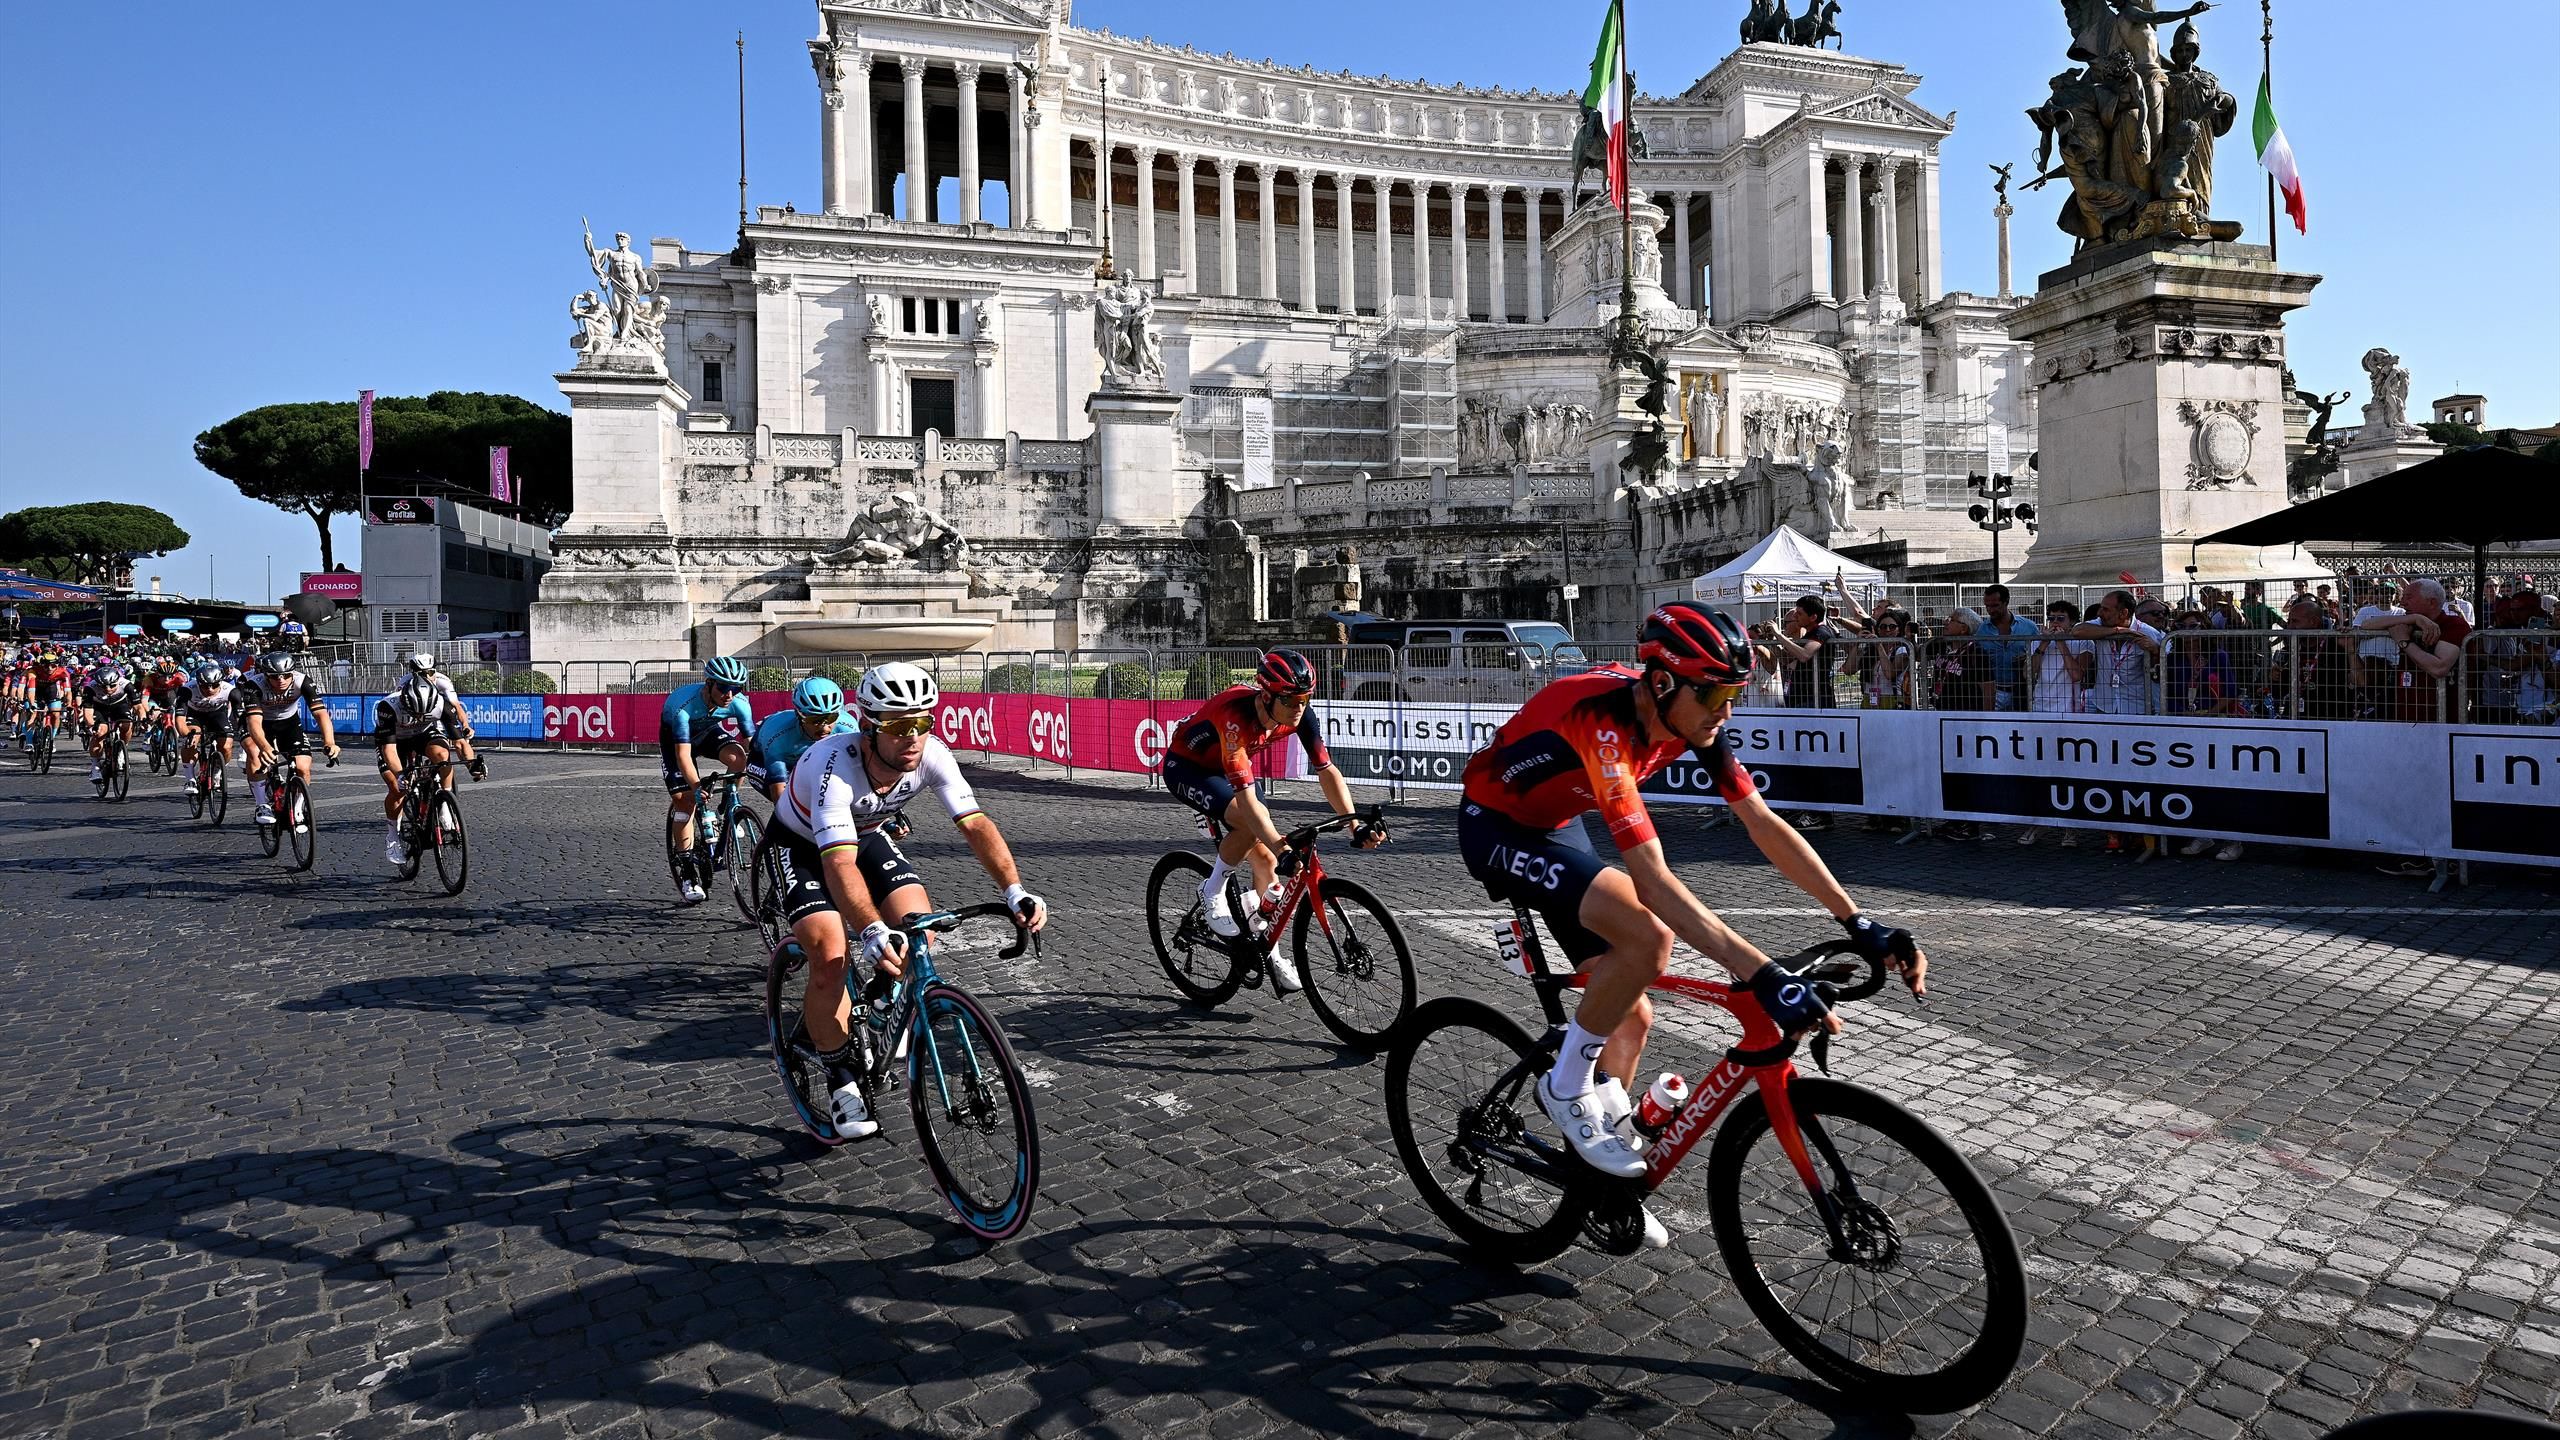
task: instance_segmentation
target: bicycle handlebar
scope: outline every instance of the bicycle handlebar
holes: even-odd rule
[[[1341,814],[1303,826],[1284,837],[1283,848],[1303,852],[1319,835],[1356,826],[1383,825],[1385,805],[1372,803],[1347,814]]]
[[[1811,980],[1828,1004],[1833,1006],[1871,997],[1884,987],[1886,972],[1882,960],[1862,956],[1844,940],[1828,940],[1786,956],[1771,958],[1771,962]],[[1787,1034],[1779,1043],[1756,1050],[1729,1047],[1726,1058],[1746,1067],[1771,1066],[1791,1058],[1804,1031]],[[1817,1028],[1813,1032],[1812,1052],[1816,1065],[1826,1072],[1830,1033]],[[1866,971],[1863,979],[1851,979],[1861,967]]]
[[[1018,958],[1027,947],[1038,953],[1038,939],[1007,904],[1000,902],[985,902],[950,911],[929,912],[908,917],[902,926],[911,934],[922,932],[948,932],[971,920],[986,918],[1004,918],[1014,925],[1016,932],[1014,943],[998,952],[998,959]]]

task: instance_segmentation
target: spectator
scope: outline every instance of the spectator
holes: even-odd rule
[[[2168,714],[2230,716],[2242,713],[2239,685],[2226,643],[2210,627],[2207,613],[2196,610],[2181,610],[2173,620],[2166,676]]]
[[[2470,600],[2462,597],[2458,583],[2451,579],[2442,579],[2437,582],[2445,597],[2444,607],[2447,612],[2459,616],[2467,627],[2478,628],[2477,615]]]
[[[1926,664],[1935,709],[1951,712],[1986,711],[1994,709],[1996,696],[1991,660],[1975,637],[1984,620],[1976,611],[1959,606],[1946,618],[1942,642]],[[1952,840],[1989,839],[1988,831],[1973,821],[1949,821],[1938,827],[1939,836]]]
[[[2552,611],[2560,606],[2560,596],[2543,600],[2540,614],[2527,621],[2525,628],[2533,632],[2518,642],[2515,683],[2516,721],[2523,724],[2552,725],[2560,715],[2560,673],[2555,673],[2551,632],[2555,622]]]
[[[2413,723],[2436,723],[2450,718],[2445,712],[2446,681],[2458,670],[2471,627],[2463,618],[2446,610],[2445,592],[2439,582],[2423,578],[2406,581],[2398,598],[2397,619],[2384,616],[2368,627],[2385,633],[2392,645],[2394,666],[2385,683],[2397,692],[2396,718]]]
[[[1873,709],[1908,709],[1914,706],[1910,617],[1897,608],[1885,608],[1872,617],[1872,641],[1861,649],[1859,672],[1865,705]]]
[[[2040,632],[2034,621],[2011,612],[2011,593],[2005,584],[1994,583],[1983,590],[1983,610],[1975,632],[1977,643],[1990,667],[1994,710],[2013,711],[2026,709],[2029,674],[2027,666],[2028,653]]]
[[[1828,623],[1825,601],[1818,593],[1801,596],[1767,638],[1780,660],[1783,681],[1783,705],[1792,709],[1833,709],[1832,673],[1840,641],[1839,631]],[[1830,817],[1820,812],[1801,812],[1788,818],[1802,831],[1813,832],[1831,829]]]
[[[2274,665],[2281,679],[2282,713],[2292,718],[2323,720],[2349,719],[2354,711],[2354,691],[2348,675],[2349,651],[2315,596],[2296,595],[2286,617],[2287,635]]]
[[[2098,642],[2087,708],[2094,712],[2121,715],[2152,715],[2159,710],[2154,664],[2166,641],[2162,631],[2136,613],[2136,601],[2129,591],[2115,589],[2100,599],[2094,619],[2085,619],[2070,631],[2073,638]],[[2156,600],[2143,603],[2156,607]]]
[[[2395,674],[2397,647],[2391,625],[2406,613],[2389,601],[2383,592],[2358,589],[2350,593],[2360,600],[2346,628],[2360,633],[2350,654],[2350,676],[2357,697],[2354,719],[2390,718],[2397,704],[2389,686]],[[2406,637],[2405,627],[2396,634]]]
[[[2072,601],[2057,599],[2047,603],[2045,627],[2031,648],[2027,664],[2030,710],[2039,713],[2077,713],[2085,709],[2087,692],[2095,662],[2096,642],[2070,638],[2070,632],[2081,618],[2079,608]],[[2027,826],[2017,836],[2020,845],[2035,845],[2043,827]],[[2078,831],[2067,828],[2059,829],[2061,849],[2077,847]]]

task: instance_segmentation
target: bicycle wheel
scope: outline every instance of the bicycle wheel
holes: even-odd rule
[[[794,982],[806,965],[805,956],[796,943],[776,944],[768,953],[764,1001],[770,1056],[797,1118],[811,1136],[830,1147],[846,1143],[830,1119],[830,1084],[823,1065],[811,1052],[791,1044],[791,1038],[799,1029],[799,990]],[[863,1085],[867,1104],[871,1093],[866,1080]]]
[[[31,767],[36,774],[50,774],[53,749],[53,733],[48,727],[37,731],[34,749],[31,754]]]
[[[468,873],[467,839],[458,803],[450,792],[438,791],[429,808],[426,835],[433,853],[436,870],[445,895],[454,896],[464,888]]]
[[[187,797],[190,819],[201,818],[208,802],[200,774],[188,776]]]
[[[2027,1319],[2026,1284],[2018,1247],[1997,1201],[1959,1152],[1921,1119],[1879,1094],[1842,1082],[1796,1077],[1786,1095],[1826,1189],[1811,1196],[1772,1130],[1763,1094],[1745,1096],[1716,1137],[1709,1160],[1709,1208],[1720,1251],[1743,1298],[1773,1336],[1815,1375],[1852,1393],[1909,1413],[1946,1413],[1974,1405],[1992,1394],[2017,1365]],[[1837,1213],[1846,1245],[1836,1245],[1817,1207]]]
[[[1210,873],[1210,865],[1195,854],[1179,851],[1166,854],[1156,864],[1148,881],[1147,906],[1150,935],[1166,975],[1185,997],[1202,1007],[1213,1007],[1232,996],[1241,983],[1242,971],[1232,944],[1212,931],[1202,913],[1198,886]]]
[[[108,766],[107,773],[112,799],[121,803],[128,797],[131,779],[127,749],[121,745],[111,745],[107,751]]]
[[[997,1024],[973,995],[949,983],[937,982],[924,992],[916,1009],[918,1036],[910,1048],[908,1083],[911,1111],[931,1171],[956,1216],[973,1233],[990,1242],[1008,1239],[1025,1225],[1037,1187],[1039,1167],[1036,1128],[1028,1084]]]
[[[1327,876],[1320,895],[1310,897],[1297,913],[1292,936],[1293,954],[1309,1000],[1319,1019],[1345,1044],[1367,1055],[1383,1049],[1395,1026],[1411,1013],[1417,989],[1409,946],[1386,908],[1373,894],[1357,884]]]
[[[741,808],[732,819],[729,834],[721,858],[734,901],[743,917],[751,924],[758,923],[756,859],[762,845],[763,827],[760,819],[751,811]]]
[[[310,871],[316,858],[316,835],[307,783],[297,772],[285,780],[284,802],[277,807],[278,828],[283,830],[292,848],[293,868],[298,871]]]
[[[217,767],[213,773],[212,784],[206,799],[205,816],[209,824],[217,827],[222,824],[227,813],[228,793],[227,767]]]
[[[404,797],[399,822],[400,832],[405,843],[405,857],[396,870],[404,881],[414,879],[424,862],[424,851],[430,843],[428,832],[421,819],[427,799],[427,783],[420,779]]]
[[[1387,1114],[1398,1155],[1426,1203],[1460,1239],[1493,1260],[1530,1265],[1555,1257],[1575,1242],[1601,1178],[1585,1166],[1548,1122],[1528,1087],[1540,1081],[1552,1053],[1496,1009],[1464,997],[1441,997],[1420,1007],[1389,1045],[1385,1084]]]
[[[255,826],[260,846],[264,855],[271,858],[278,854],[283,842],[280,821],[281,810],[278,801],[279,784],[273,779],[274,773],[271,769],[266,775],[265,785],[269,823]]]

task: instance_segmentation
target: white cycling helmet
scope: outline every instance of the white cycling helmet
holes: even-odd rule
[[[857,700],[866,718],[875,721],[885,714],[931,712],[938,706],[938,685],[929,673],[917,666],[903,662],[886,662],[872,667],[863,674],[857,689]]]

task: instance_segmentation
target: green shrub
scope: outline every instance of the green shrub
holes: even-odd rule
[[[557,690],[557,683],[546,673],[536,670],[527,670],[508,676],[505,682],[505,692],[512,694],[547,694]]]
[[[810,676],[832,681],[849,696],[854,692],[863,674],[861,667],[842,661],[827,661],[812,667],[809,672]]]
[[[1236,672],[1223,659],[1209,655],[1200,655],[1183,672],[1181,699],[1205,699],[1229,687],[1234,683]]]
[[[1150,667],[1139,662],[1126,661],[1110,664],[1098,677],[1094,693],[1102,699],[1152,699],[1154,695],[1154,674]]]
[[[751,691],[764,692],[788,690],[793,683],[788,668],[781,665],[766,664],[752,667],[749,673],[748,687]]]
[[[485,668],[475,668],[451,674],[451,679],[458,693],[469,694],[486,694],[501,693],[502,680],[498,671]]]
[[[986,674],[985,688],[987,693],[1002,694],[1019,694],[1032,693],[1035,681],[1035,669],[1029,662],[1010,662],[991,668]]]

